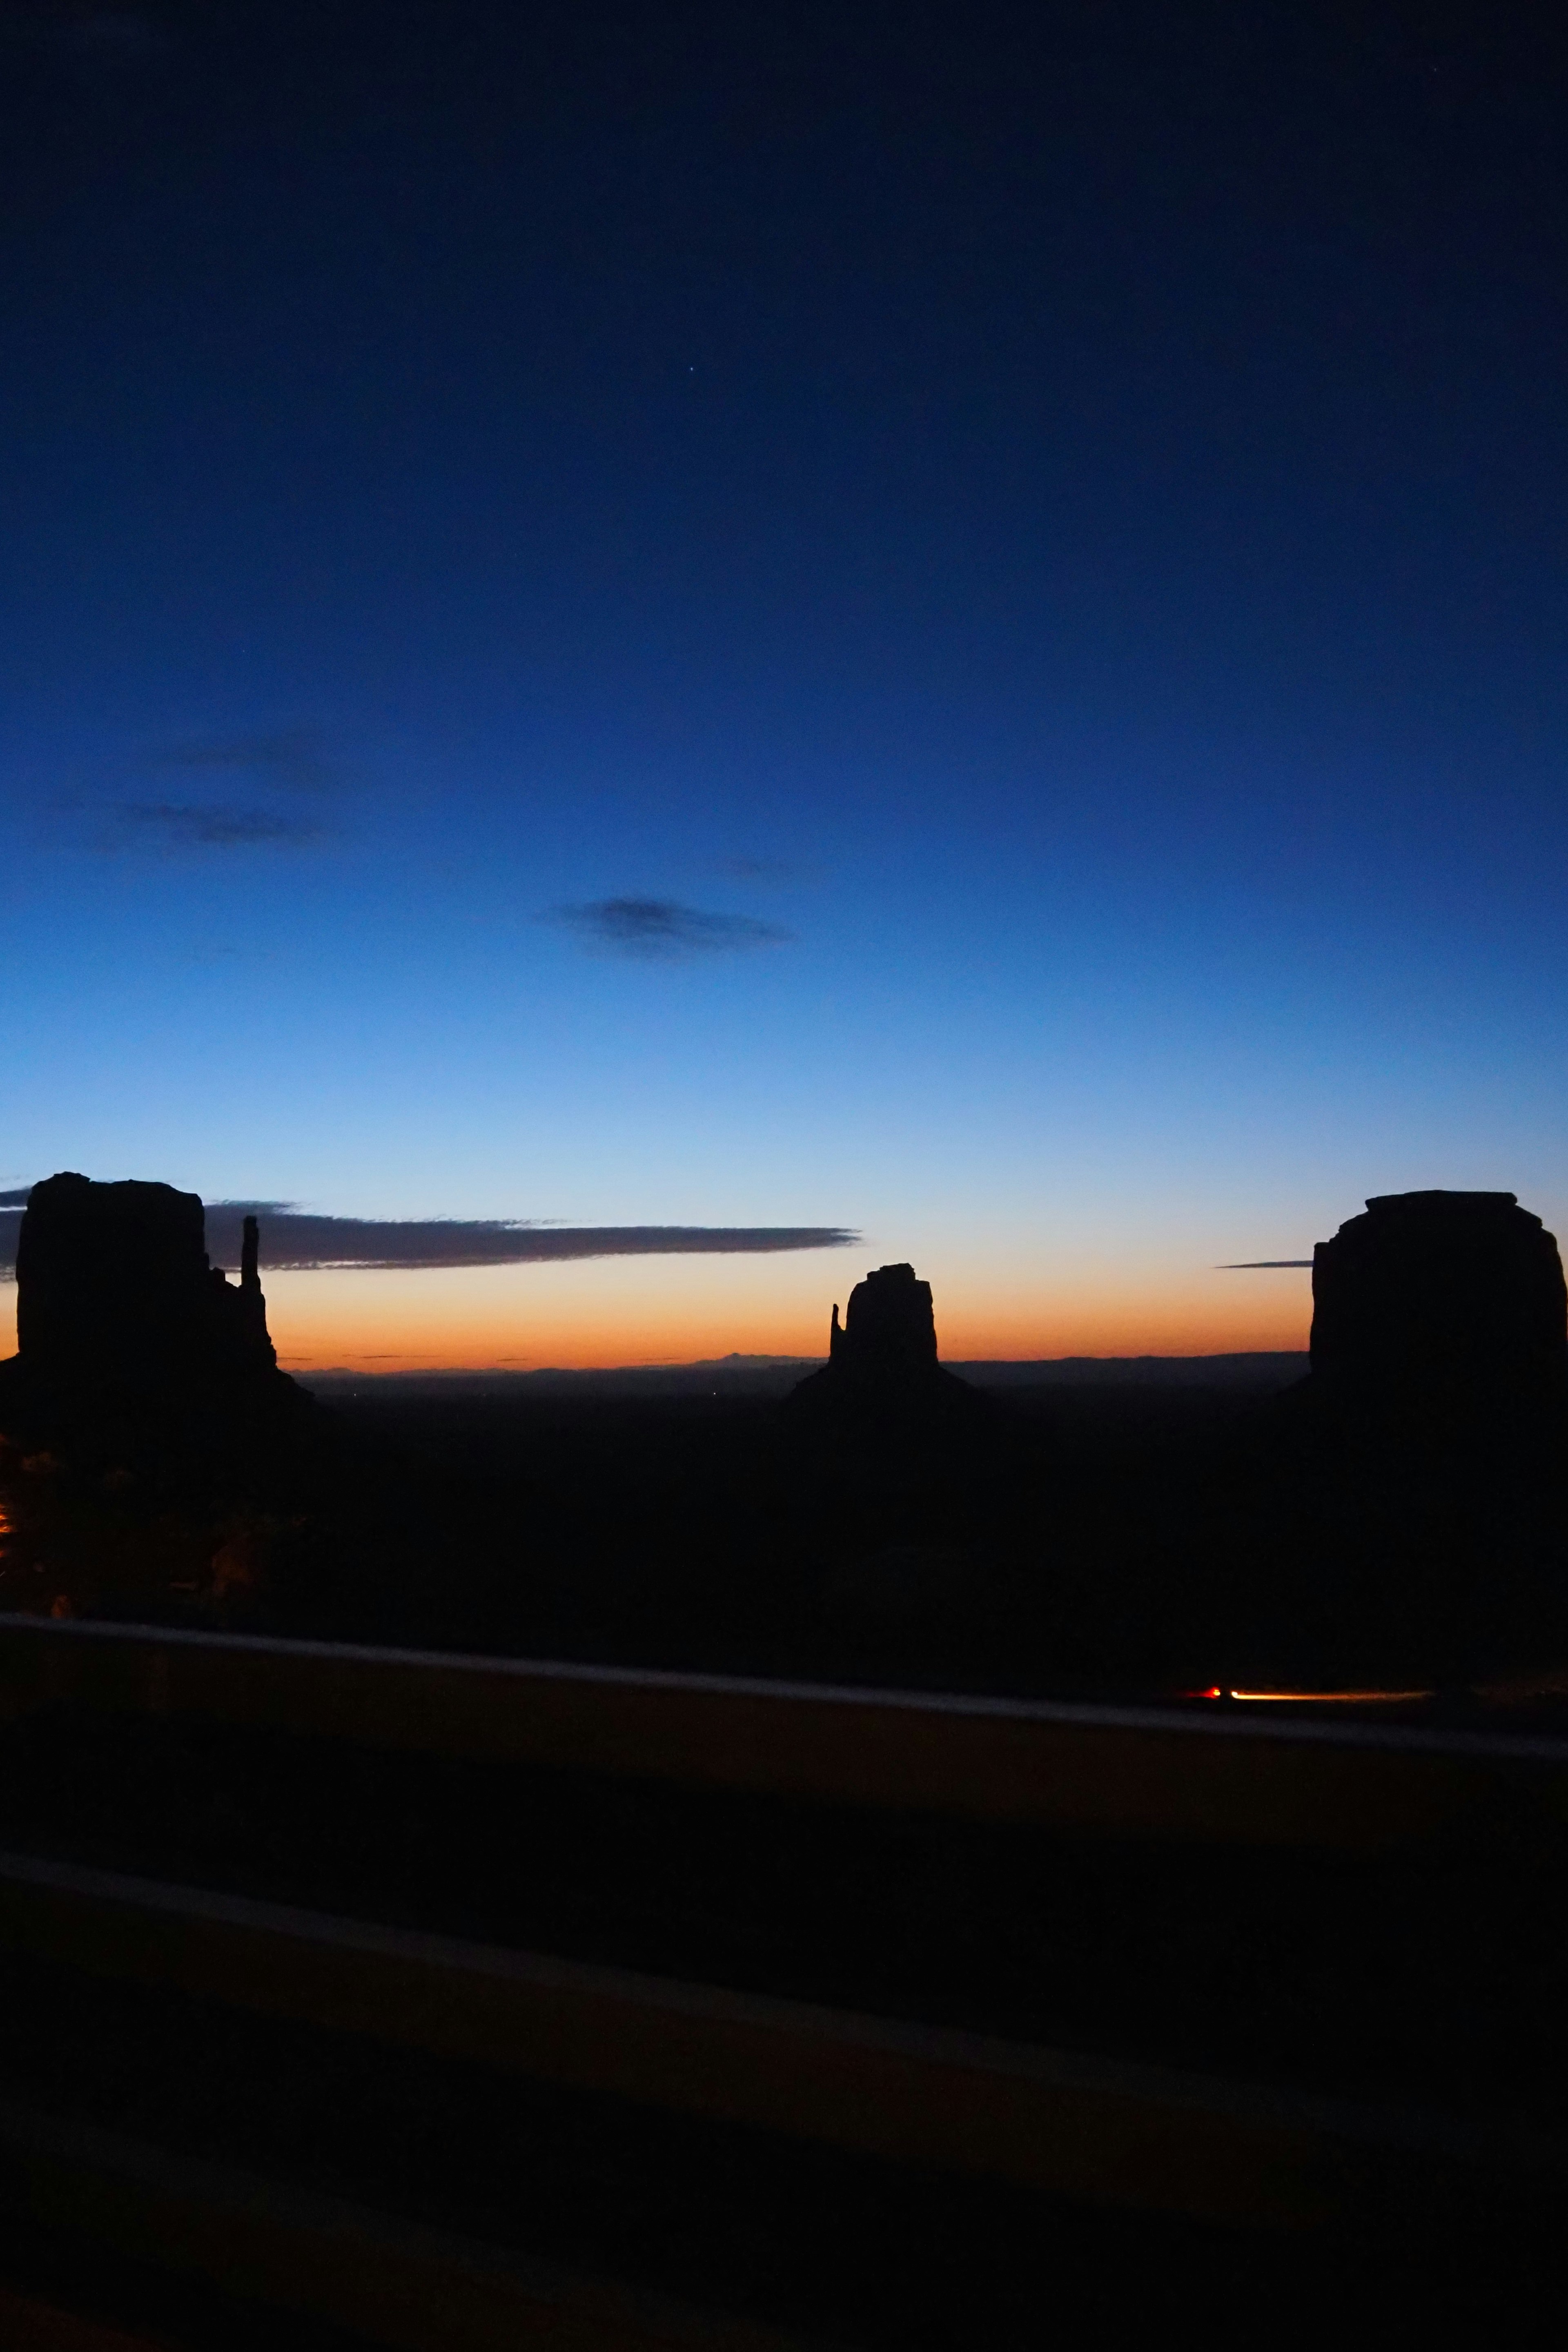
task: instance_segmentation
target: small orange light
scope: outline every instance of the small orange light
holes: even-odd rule
[[[1238,1702],[1334,1705],[1409,1703],[1432,1698],[1436,1694],[1430,1689],[1279,1690],[1252,1690],[1232,1689],[1224,1695]]]

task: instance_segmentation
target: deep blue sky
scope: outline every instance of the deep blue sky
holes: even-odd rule
[[[1568,243],[1563,32],[1540,6],[946,6],[243,5],[0,9],[1,806],[8,887],[2,1189],[66,1164],[353,1213],[854,1225],[876,1258],[913,1255],[975,1348],[1074,1345],[1103,1303],[1107,1344],[1266,1340],[1305,1309],[1298,1277],[1209,1276],[1215,1257],[1298,1255],[1378,1190],[1487,1183],[1565,1215]],[[837,1263],[728,1264],[736,1347],[770,1344],[845,1285]]]

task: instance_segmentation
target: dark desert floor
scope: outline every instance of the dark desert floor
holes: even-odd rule
[[[800,1424],[785,1402],[801,1367],[745,1365],[647,1373],[320,1380],[308,1435],[289,1463],[263,1465],[244,1496],[164,1494],[146,1473],[10,1454],[3,1499],[13,1522],[0,1591],[11,1608],[134,1616],[331,1639],[588,1659],[643,1665],[1072,1696],[1161,1696],[1217,1687],[1435,1689],[1450,1707],[1475,1683],[1548,1679],[1568,1652],[1560,1620],[1563,1519],[1555,1486],[1521,1515],[1507,1496],[1479,1527],[1428,1484],[1328,1473],[1300,1430],[1300,1357],[964,1368],[988,1408],[962,1428],[837,1448]]]

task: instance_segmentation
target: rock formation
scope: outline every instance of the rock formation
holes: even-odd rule
[[[257,1221],[247,1218],[239,1286],[207,1262],[202,1200],[156,1181],[99,1182],[64,1172],[34,1186],[21,1225],[16,1261],[18,1355],[0,1370],[0,1412],[63,1411],[78,1421],[101,1408],[147,1420],[188,1408],[209,1419],[237,1407],[299,1396],[293,1383],[278,1370],[258,1280]]]
[[[1568,1298],[1555,1239],[1510,1194],[1431,1191],[1373,1198],[1314,1253],[1310,1376],[1280,1399],[1250,1474],[1271,1526],[1262,1549],[1278,1613],[1293,1615],[1310,1672],[1452,1688],[1555,1654],[1568,1629]]]
[[[846,1377],[860,1380],[896,1378],[938,1363],[931,1286],[917,1279],[912,1265],[889,1265],[871,1272],[851,1292],[843,1328],[839,1326],[837,1304],[833,1305],[828,1364]]]
[[[1568,1292],[1555,1239],[1510,1193],[1426,1192],[1376,1197],[1314,1252],[1310,1381],[1321,1400],[1363,1417],[1394,1412],[1446,1423],[1458,1417],[1468,1424],[1568,1402]]]
[[[799,1383],[789,1401],[797,1415],[910,1420],[985,1412],[985,1402],[973,1389],[939,1366],[931,1289],[906,1262],[872,1270],[851,1292],[842,1328],[837,1304],[833,1307],[827,1367]]]

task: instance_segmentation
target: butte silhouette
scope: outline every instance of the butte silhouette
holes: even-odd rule
[[[1370,1198],[1364,1211],[1314,1250],[1310,1385],[1322,1407],[1363,1424],[1395,1418],[1447,1438],[1560,1414],[1568,1401],[1568,1291],[1555,1238],[1510,1193],[1426,1191]]]
[[[1270,1479],[1267,1532],[1259,1539],[1278,1615],[1289,1591],[1300,1625],[1315,1622],[1325,1653],[1352,1659],[1358,1634],[1369,1661],[1400,1662],[1420,1680],[1460,1685],[1477,1675],[1533,1661],[1568,1637],[1568,1293],[1555,1238],[1511,1194],[1426,1191],[1375,1198],[1314,1252],[1310,1376],[1279,1399],[1259,1469]]]
[[[827,1366],[800,1382],[787,1401],[787,1411],[797,1426],[831,1431],[850,1436],[922,1428],[962,1429],[990,1418],[990,1403],[967,1383],[939,1366],[931,1286],[917,1278],[913,1266],[904,1262],[877,1268],[852,1290],[841,1328],[837,1304],[833,1307]]]
[[[34,1186],[21,1224],[16,1260],[18,1354],[0,1365],[0,1429],[36,1441],[68,1437],[90,1443],[94,1436],[216,1438],[243,1424],[274,1421],[306,1402],[305,1392],[278,1369],[259,1282],[257,1220],[246,1219],[240,1281],[237,1287],[207,1260],[201,1198],[156,1181],[97,1182],[68,1171]]]

